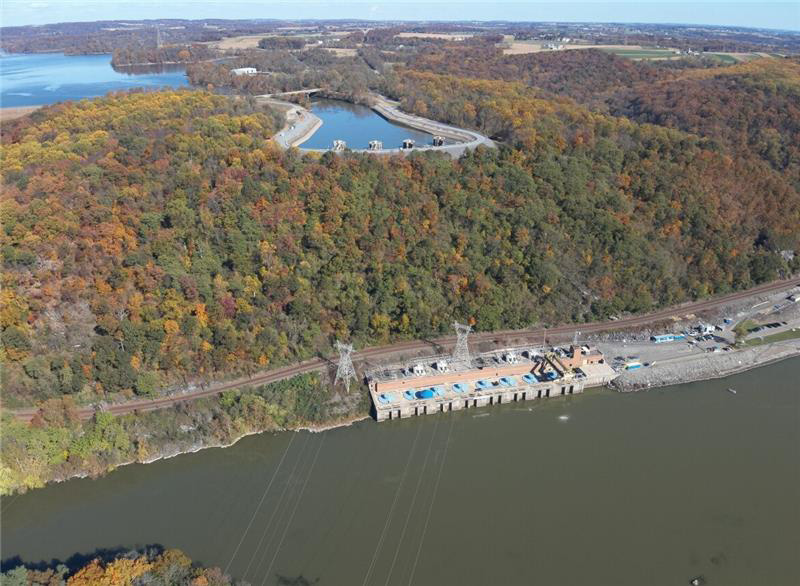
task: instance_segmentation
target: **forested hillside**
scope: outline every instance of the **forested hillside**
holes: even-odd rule
[[[653,84],[636,84],[626,91],[620,91],[608,100],[612,114],[627,116],[635,120],[683,130],[712,138],[719,143],[721,150],[738,156],[759,158],[765,161],[777,172],[791,182],[795,189],[800,189],[800,62],[793,60],[763,59],[720,69],[686,71],[674,79]]]
[[[553,94],[570,97],[580,103],[601,109],[608,98],[625,89],[641,83],[650,84],[662,80],[673,79],[686,69],[715,69],[720,66],[719,62],[698,58],[663,61],[635,61],[596,49],[571,50],[510,55],[505,55],[501,49],[490,45],[477,45],[467,49],[455,47],[429,48],[418,53],[408,64],[408,69],[454,75],[459,77],[511,81],[517,81]]]
[[[131,94],[46,108],[3,129],[3,380],[5,405],[26,404],[68,393],[81,403],[122,395],[151,395],[174,383],[256,371],[327,351],[335,337],[364,345],[445,333],[454,317],[469,320],[482,330],[605,317],[624,311],[638,311],[744,287],[773,278],[790,267],[775,251],[776,242],[795,248],[800,224],[799,193],[770,168],[730,157],[715,144],[694,135],[590,112],[568,99],[547,99],[523,85],[408,72],[399,90],[408,108],[432,117],[479,128],[506,139],[510,146],[471,153],[458,162],[435,154],[388,158],[354,155],[314,157],[278,150],[268,138],[281,123],[252,103],[194,91]]]
[[[570,98],[592,110],[685,131],[711,139],[717,144],[713,149],[743,159],[736,166],[748,167],[764,161],[777,172],[775,179],[788,181],[795,190],[800,188],[800,65],[797,59],[764,58],[725,67],[707,59],[683,59],[675,61],[651,62],[634,61],[596,50],[578,50],[533,54],[504,56],[500,50],[490,47],[477,47],[467,51],[452,49],[428,49],[409,63],[409,69],[469,78],[514,81],[542,91],[542,96],[556,95]],[[401,93],[406,78],[402,72],[389,91]]]

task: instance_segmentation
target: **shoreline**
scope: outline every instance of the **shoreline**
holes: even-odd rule
[[[353,152],[379,155],[402,154],[419,151],[435,151],[444,152],[457,159],[466,150],[482,145],[492,148],[496,146],[491,139],[471,130],[458,128],[436,121],[401,112],[396,106],[381,96],[373,96],[374,102],[367,105],[375,114],[389,122],[398,126],[427,133],[432,136],[440,135],[457,142],[440,146],[425,145],[411,149],[396,148],[375,150],[365,149],[347,149]],[[272,137],[284,149],[295,147],[304,152],[322,153],[332,151],[332,149],[301,148],[300,145],[309,140],[324,122],[310,110],[299,105],[281,101],[271,97],[257,96],[283,106],[290,106],[289,112],[293,114],[296,120],[297,113],[302,113],[304,126],[298,130],[299,134],[295,137],[283,136],[292,123],[287,120],[287,125]],[[342,99],[342,101],[355,104],[357,102]],[[308,121],[312,121],[310,127]]]
[[[46,104],[39,104],[41,105],[18,106],[0,107],[0,122],[21,118],[37,110],[46,106]]]
[[[794,358],[800,358],[800,346],[788,346],[780,342],[764,346],[744,349],[716,356],[717,360],[708,356],[701,356],[675,364],[653,366],[630,373],[623,373],[608,385],[614,390],[621,393],[630,393],[671,386],[725,378]],[[724,364],[732,360],[737,360],[736,364]],[[702,360],[706,363],[698,365]]]
[[[302,425],[298,427],[246,431],[227,442],[209,443],[197,443],[186,449],[170,450],[144,460],[131,460],[117,464],[111,469],[98,476],[94,477],[88,473],[78,473],[67,477],[50,480],[41,487],[29,489],[24,492],[16,491],[3,496],[10,496],[19,495],[46,487],[51,484],[58,484],[73,480],[91,478],[100,478],[120,468],[137,464],[146,465],[184,455],[188,455],[209,449],[224,449],[232,447],[241,440],[248,437],[268,433],[277,434],[281,433],[298,432],[321,433],[335,429],[348,427],[371,417],[367,415],[354,415],[315,425]]]
[[[278,429],[253,430],[245,432],[226,442],[195,443],[189,447],[170,450],[141,461],[135,460],[120,463],[97,477],[101,477],[121,467],[136,464],[149,464],[183,455],[196,453],[203,450],[216,448],[223,449],[231,447],[246,437],[267,433],[306,432],[313,433],[321,433],[351,426],[359,422],[372,419],[372,415],[360,413],[345,416],[316,424]],[[788,352],[762,360],[755,356],[756,361],[740,365],[723,372],[707,372],[700,376],[693,376],[687,371],[688,376],[674,380],[664,380],[655,384],[632,384],[626,388],[620,388],[617,384],[621,376],[608,384],[589,387],[593,389],[603,389],[624,394],[711,380],[716,380],[738,375],[748,371],[772,365],[789,359],[800,358],[800,347],[788,348]],[[50,484],[65,482],[74,479],[94,477],[87,473],[78,473],[71,476],[52,480],[44,484],[40,489]],[[774,350],[783,343],[777,342],[772,345],[760,348],[763,350]],[[731,355],[724,355],[725,358],[735,356],[741,352],[754,351],[759,348],[741,350]],[[6,495],[24,494],[17,490]]]
[[[304,116],[309,116],[313,123],[310,128],[307,128],[304,133],[290,142],[288,147],[297,147],[311,138],[323,124],[322,120],[311,112],[307,110]]]

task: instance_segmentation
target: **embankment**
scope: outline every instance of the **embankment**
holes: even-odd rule
[[[711,353],[688,357],[679,361],[661,364],[657,363],[649,367],[624,373],[612,382],[612,386],[623,393],[659,387],[727,377],[752,369],[793,357],[800,357],[800,340],[791,340],[731,352]]]

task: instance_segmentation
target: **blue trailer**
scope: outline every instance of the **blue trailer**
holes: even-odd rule
[[[655,335],[650,338],[654,343],[662,343],[676,341],[685,340],[686,336],[683,334],[663,334],[661,335]]]

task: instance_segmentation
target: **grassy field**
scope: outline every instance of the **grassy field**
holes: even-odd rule
[[[650,49],[636,45],[600,45],[574,44],[563,44],[562,50],[574,50],[597,49],[613,53],[621,56],[635,59],[650,58],[668,58],[677,56],[674,52],[668,49]],[[544,52],[548,52],[553,50],[545,48],[547,42],[530,40],[520,41],[515,41],[511,38],[504,41],[504,54],[508,55]]]
[[[241,49],[258,48],[258,42],[267,35],[265,34],[260,34],[258,35],[248,35],[225,38],[219,41],[210,42],[209,44],[214,47],[224,50],[231,49]]]
[[[474,35],[471,33],[426,33],[406,32],[402,32],[397,35],[400,38],[422,38],[435,39],[454,40],[465,39]]]
[[[602,48],[600,49],[612,53],[618,56],[633,59],[652,59],[656,58],[660,59],[677,57],[676,53],[670,50],[664,49],[653,49],[633,48],[629,49],[615,48]]]
[[[744,343],[748,346],[753,346],[794,339],[800,339],[800,329],[794,328],[793,329],[778,333],[766,336],[750,339]]]
[[[718,60],[726,64],[734,64],[741,61],[735,57],[731,55],[719,53],[705,53],[704,56]]]

